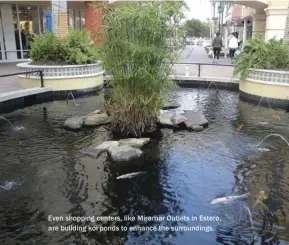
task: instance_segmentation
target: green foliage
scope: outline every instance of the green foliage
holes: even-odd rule
[[[187,20],[184,27],[186,31],[187,35],[187,36],[204,37],[209,37],[210,35],[210,27],[208,23],[207,22],[203,22],[197,19],[190,19],[192,20]]]
[[[47,65],[61,65],[90,64],[96,62],[98,59],[98,53],[94,44],[90,38],[90,34],[84,29],[81,31],[70,30],[68,38],[59,38],[55,37],[52,33],[48,33],[43,36],[38,36],[34,37],[33,42],[31,46],[31,58],[34,64]]]
[[[247,76],[250,68],[261,69],[289,69],[289,49],[288,43],[281,40],[272,39],[267,42],[261,37],[257,37],[247,41],[244,48],[242,53],[238,56],[237,56],[235,64],[234,75],[241,74],[241,79],[245,79]]]
[[[181,10],[182,2],[170,2],[166,1],[146,2],[131,2],[123,3],[123,4],[117,8],[105,15],[103,19],[104,31],[103,54],[102,62],[106,71],[112,75],[111,85],[112,89],[111,99],[107,101],[105,106],[108,114],[113,116],[114,120],[112,124],[113,130],[121,134],[139,136],[150,131],[156,123],[160,108],[164,103],[168,90],[172,87],[173,83],[169,78],[171,71],[172,64],[176,57],[176,53],[174,53],[174,47],[171,43],[179,26],[179,22],[182,18]]]

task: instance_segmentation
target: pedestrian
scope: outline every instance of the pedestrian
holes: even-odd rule
[[[231,59],[231,63],[233,63],[234,58],[236,50],[237,50],[239,45],[238,44],[238,38],[237,40],[236,35],[234,32],[233,34],[229,41],[229,55]]]
[[[216,37],[214,38],[212,43],[214,55],[213,58],[213,63],[215,63],[216,61],[216,57],[217,59],[217,63],[218,62],[220,55],[221,50],[223,45],[222,44],[222,38],[220,37],[220,33],[218,33],[220,32],[216,33]]]

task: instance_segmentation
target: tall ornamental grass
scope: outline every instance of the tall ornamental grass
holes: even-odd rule
[[[184,2],[168,2],[164,1],[146,2],[132,2],[123,3],[118,7],[107,13],[103,19],[103,30],[104,34],[102,62],[106,72],[110,74],[112,78],[110,82],[112,89],[111,97],[105,103],[106,112],[113,117],[112,127],[113,131],[125,135],[139,136],[152,131],[155,127],[159,113],[159,110],[163,105],[169,89],[173,86],[173,82],[168,78],[171,73],[172,64],[176,58],[176,45],[178,41],[175,37],[179,27],[179,22],[182,18],[181,9]]]

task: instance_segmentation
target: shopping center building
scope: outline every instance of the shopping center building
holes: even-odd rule
[[[50,20],[52,28],[52,31],[59,36],[66,36],[70,27],[73,27],[76,31],[85,28],[90,31],[96,31],[99,26],[102,15],[101,11],[89,2],[79,1],[52,0],[48,1],[0,1],[0,62],[11,62],[21,60],[27,60],[29,57],[30,46],[33,35],[39,35],[49,31],[47,27]],[[116,1],[108,1],[106,2],[113,7]]]
[[[284,38],[285,32],[286,21],[288,13],[289,0],[232,0],[230,1],[225,1],[239,6],[242,5],[242,10],[241,17],[243,28],[243,39],[245,40],[252,35],[253,36],[263,36],[266,41],[274,37],[278,39]],[[218,12],[219,8],[219,3],[222,1],[211,0],[212,6],[212,19],[218,20],[222,14]],[[214,27],[216,30],[216,22]],[[240,23],[237,24],[240,26]]]

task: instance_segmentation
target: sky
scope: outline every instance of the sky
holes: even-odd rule
[[[209,17],[210,19],[211,11],[211,6],[209,0],[186,0],[186,2],[188,5],[190,9],[189,13],[187,10],[186,13],[185,11],[186,19],[193,19],[191,18],[199,19],[203,21],[204,21]]]

